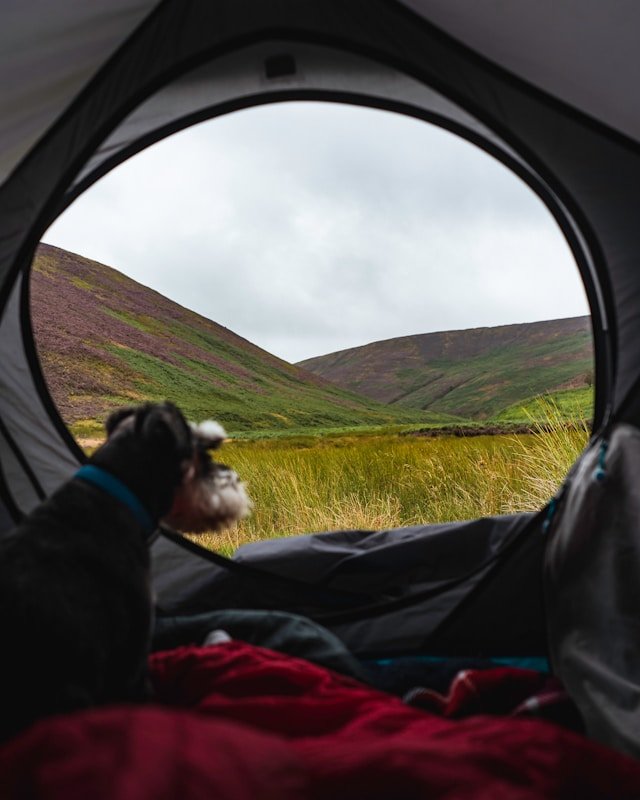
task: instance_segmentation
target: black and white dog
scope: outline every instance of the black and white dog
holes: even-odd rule
[[[234,471],[213,461],[208,451],[221,445],[225,432],[214,422],[191,427],[174,404],[165,403],[118,410],[107,419],[107,440],[76,475],[36,509],[0,545],[0,739],[6,738],[43,716],[104,704],[144,699],[146,692],[146,664],[152,616],[148,544],[161,520],[176,528],[193,532],[218,529],[248,514],[250,502]]]

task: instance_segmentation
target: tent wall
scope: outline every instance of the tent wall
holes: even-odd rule
[[[600,122],[636,140],[640,140],[640,119],[634,98],[640,74],[636,33],[640,25],[640,8],[634,0],[615,0],[605,3],[600,0],[511,0],[506,3],[500,0],[400,0],[403,4],[457,40],[510,73]]]
[[[51,125],[57,121],[95,74],[158,2],[155,0],[94,0],[90,3],[79,3],[75,0],[30,0],[28,7],[20,0],[6,0],[1,7],[0,46],[0,119],[4,122],[0,126],[0,184],[7,178],[18,163],[25,157]]]
[[[17,279],[9,296],[0,325],[0,362],[3,366],[0,394],[3,412],[0,422],[0,451],[2,455],[2,472],[5,485],[11,488],[12,517],[29,511],[69,477],[78,466],[78,456],[70,445],[70,435],[62,427],[51,424],[47,408],[36,382],[39,377],[39,369],[34,370],[32,340],[26,298],[29,277],[22,275]],[[0,515],[0,526],[8,521]]]

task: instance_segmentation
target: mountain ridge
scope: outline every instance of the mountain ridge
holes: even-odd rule
[[[592,384],[593,363],[590,318],[583,316],[535,322],[437,332],[392,338],[300,361],[298,365],[347,389],[388,404],[417,408],[477,419],[488,419],[507,407],[537,395],[569,389],[579,389]]]
[[[457,334],[491,332],[506,329],[528,328],[532,326],[545,326],[555,323],[579,323],[580,328],[588,329],[590,325],[590,315],[579,315],[570,317],[564,317],[551,320],[538,320],[516,323],[508,323],[492,326],[476,326],[448,329],[444,331],[437,331],[415,334],[409,334],[377,340],[363,344],[314,356],[294,362],[297,365],[332,356],[359,350],[363,348],[386,344],[392,342],[396,342],[450,334]]]
[[[182,406],[193,419],[215,417],[232,430],[409,423],[425,417],[411,410],[394,409],[346,391],[267,352],[227,328],[185,308],[107,265],[44,243],[37,250],[31,277],[31,314],[38,355],[54,401],[68,425],[90,420],[95,426],[116,406],[150,400],[170,399]]]
[[[366,425],[435,424],[491,419],[505,412],[505,419],[518,419],[518,406],[541,394],[569,389],[582,391],[589,386],[593,367],[588,317],[446,331],[387,339],[305,360],[294,366],[202,315],[185,308],[112,268],[45,243],[36,253],[31,280],[31,311],[37,350],[54,401],[68,424],[98,430],[107,412],[120,405],[167,398],[179,403],[194,420],[215,416],[232,431],[349,427]]]

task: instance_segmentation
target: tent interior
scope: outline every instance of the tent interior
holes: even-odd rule
[[[16,2],[3,9],[1,76],[4,96],[0,127],[0,359],[0,529],[5,532],[74,473],[84,456],[55,409],[36,355],[29,315],[29,271],[37,243],[54,219],[99,178],[144,148],[188,126],[241,108],[289,100],[322,100],[391,110],[440,125],[484,149],[520,176],[543,200],[564,233],[580,271],[591,308],[596,366],[594,436],[558,501],[535,513],[375,532],[349,531],[316,534],[246,545],[231,561],[164,530],[151,548],[158,615],[167,619],[225,609],[273,609],[301,614],[322,624],[360,659],[415,655],[549,657],[581,710],[593,737],[631,754],[640,755],[640,722],[622,711],[640,703],[639,652],[636,633],[637,583],[630,568],[639,564],[640,548],[631,534],[640,509],[632,480],[640,375],[640,249],[637,194],[640,183],[640,112],[632,100],[640,61],[634,34],[640,11],[627,3],[619,17],[597,2],[506,4],[493,0],[471,4],[458,0],[329,0],[181,2],[140,0],[99,0],[83,7],[71,0],[39,1],[27,10]],[[594,610],[594,594],[609,611]],[[597,711],[604,695],[607,714]],[[629,558],[621,574],[622,553]]]

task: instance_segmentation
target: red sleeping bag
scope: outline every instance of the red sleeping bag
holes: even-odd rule
[[[160,705],[99,709],[42,721],[0,750],[0,797],[40,800],[100,800],[111,797],[126,800],[245,800],[304,798],[354,799],[477,798],[516,800],[520,798],[640,798],[640,764],[550,723],[525,719],[480,715],[454,720],[409,707],[399,700],[308,662],[236,641],[208,648],[187,647],[154,655],[150,663]]]

